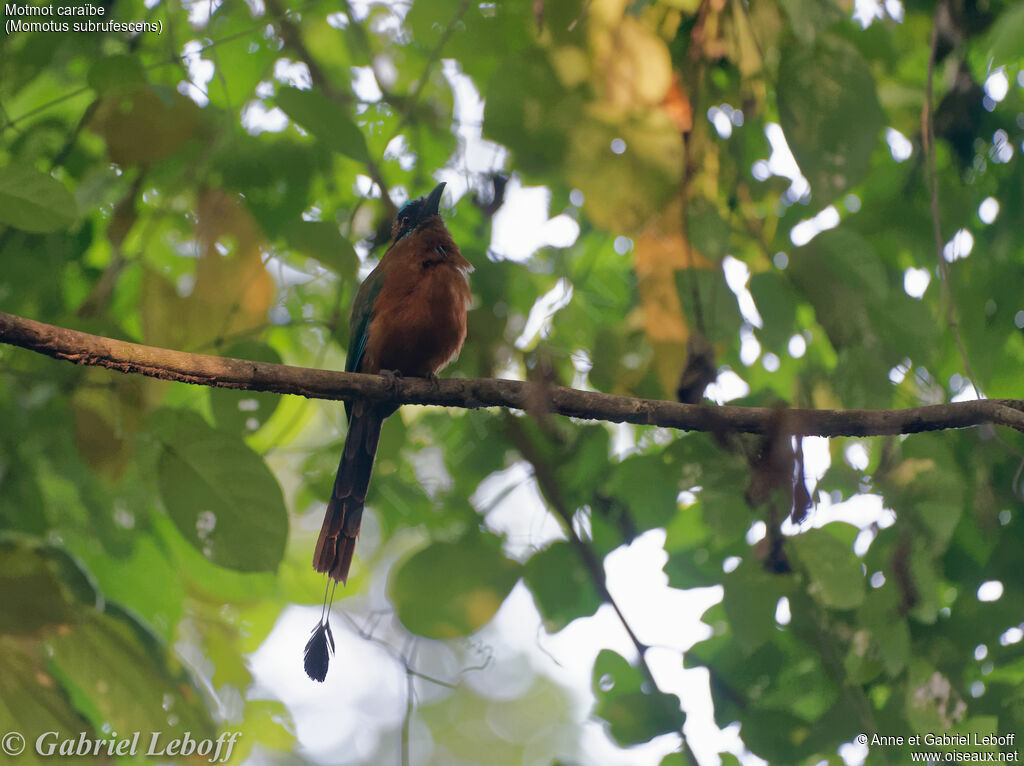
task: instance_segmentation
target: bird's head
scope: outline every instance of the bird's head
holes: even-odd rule
[[[432,218],[438,215],[439,204],[446,184],[442,181],[426,196],[410,200],[400,209],[392,226],[392,241],[395,242],[414,232],[425,224]]]

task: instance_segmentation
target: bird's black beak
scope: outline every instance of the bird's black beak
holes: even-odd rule
[[[436,186],[428,196],[425,201],[424,217],[438,215],[440,201],[446,184],[445,182],[441,182]]]

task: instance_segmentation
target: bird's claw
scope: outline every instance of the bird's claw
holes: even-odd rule
[[[378,372],[384,380],[386,388],[393,393],[397,388],[396,381],[402,377],[401,371],[395,370],[383,369]]]

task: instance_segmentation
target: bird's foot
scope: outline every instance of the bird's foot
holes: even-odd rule
[[[397,370],[382,369],[378,372],[385,381],[385,385],[388,390],[392,392],[395,392],[397,388],[397,380],[403,377],[402,376],[401,372]]]
[[[430,372],[425,376],[431,386],[436,392],[440,387],[440,379],[438,375],[434,372]]]

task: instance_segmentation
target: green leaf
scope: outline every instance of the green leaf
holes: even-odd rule
[[[905,346],[891,347],[889,339],[902,332],[904,328],[888,325],[883,332],[875,325],[881,317],[889,317],[892,306],[913,300],[901,292],[897,294],[890,282],[890,275],[872,244],[856,231],[844,226],[819,234],[812,242],[795,251],[787,273],[794,286],[813,306],[816,319],[823,327],[833,348],[838,352],[837,368],[833,371],[834,387],[847,407],[880,406],[893,391],[886,374],[908,351]]]
[[[153,417],[153,431],[163,447],[159,458],[157,478],[163,500],[170,516],[182,534],[210,561],[221,566],[246,572],[275,570],[283,557],[288,530],[288,519],[280,487],[265,463],[236,436],[225,431],[212,428],[196,413],[185,410],[161,410]]]
[[[302,90],[291,87],[283,87],[278,90],[276,100],[281,109],[292,119],[334,151],[364,163],[370,159],[364,135],[344,109],[330,100],[318,90]]]
[[[910,613],[911,617],[924,624],[934,624],[938,618],[939,611],[943,604],[940,595],[943,588],[941,584],[941,576],[937,569],[936,562],[920,540],[915,540],[910,555],[910,578],[917,600]]]
[[[263,135],[257,137],[245,135],[225,146],[224,150],[214,155],[211,161],[222,177],[225,186],[244,195],[246,205],[260,223],[261,228],[269,238],[288,237],[288,229],[297,221],[310,202],[310,185],[327,161],[327,153],[322,145],[298,140],[297,136],[285,134]]]
[[[309,221],[299,220],[293,222],[286,230],[284,235],[288,245],[316,259],[342,276],[354,276],[359,264],[358,257],[351,243],[341,235],[337,225],[327,221]]]
[[[839,8],[826,0],[780,0],[780,4],[790,20],[792,30],[802,43],[813,43],[815,38],[819,31],[840,17]]]
[[[745,535],[753,519],[750,507],[745,496],[748,480],[738,481],[737,476],[746,476],[749,468],[746,460],[738,453],[727,455],[711,434],[687,434],[665,450],[673,454],[677,465],[698,467],[696,471],[690,470],[681,483],[683,487],[702,487],[697,494],[698,503],[686,512],[699,513],[704,526],[711,534],[712,539],[719,543],[731,544]],[[716,459],[707,459],[709,455],[714,455]]]
[[[169,551],[163,540],[157,540],[150,534],[145,534],[136,529],[130,556],[124,557],[97,555],[90,557],[84,562],[98,589],[107,600],[116,602],[143,620],[166,641],[173,642],[176,637],[175,627],[185,612],[186,580],[201,581],[208,592],[213,592],[209,577],[202,577],[192,564]],[[186,576],[181,570],[186,568],[190,570]]]
[[[664,526],[670,522],[678,510],[677,499],[679,491],[674,467],[668,464],[660,454],[632,456],[611,468],[612,473],[605,490],[620,499],[628,511],[632,520],[640,531]]]
[[[147,81],[145,71],[139,59],[135,56],[124,54],[116,54],[99,59],[92,64],[87,75],[87,82],[99,95],[120,95],[133,92],[145,85]]]
[[[562,492],[564,502],[574,509],[590,502],[594,489],[594,477],[606,475],[610,468],[610,439],[607,429],[599,425],[580,425],[577,429],[571,450],[567,453],[563,452],[564,445],[545,444],[556,472]],[[566,454],[571,455],[570,459],[564,459]],[[555,461],[555,455],[560,457]]]
[[[179,737],[187,730],[193,738],[201,739],[213,735],[213,722],[192,679],[177,661],[168,655],[166,648],[129,616],[116,612],[97,613],[45,641],[51,664],[60,683],[67,690],[76,709],[98,728],[106,724],[118,732],[160,732],[163,741]]]
[[[258,429],[271,417],[281,400],[281,395],[269,392],[242,391],[211,387],[208,391],[212,412],[217,425],[225,430],[245,435]],[[223,356],[246,360],[280,364],[282,360],[279,354],[272,348],[264,343],[253,341],[236,344],[223,350]]]
[[[521,566],[502,555],[499,538],[474,531],[456,542],[435,542],[414,554],[393,573],[389,585],[389,593],[399,618],[408,630],[424,637],[442,639],[468,635],[486,624],[494,615],[520,576]]]
[[[685,719],[678,696],[661,692],[625,659],[615,652],[606,649],[601,651],[595,662],[593,674],[593,684],[597,702],[595,713],[609,723],[612,736],[623,746],[643,743],[663,734],[681,731]]]
[[[758,332],[758,336],[771,349],[777,351],[785,349],[787,343],[794,333],[798,298],[789,281],[780,273],[773,271],[756,273],[751,277],[749,288],[764,325]]]
[[[737,335],[742,319],[735,295],[729,288],[719,269],[694,269],[676,270],[675,275],[675,283],[687,321],[691,327],[705,326],[708,341],[714,344],[731,342]],[[698,321],[698,308],[693,297],[695,291],[700,297],[701,321]]]
[[[823,206],[864,179],[883,124],[883,114],[877,98],[874,80],[866,62],[852,45],[838,38],[821,36],[813,47],[796,44],[784,47],[779,68],[777,97],[781,124],[787,140],[802,171],[809,182],[816,205]]]
[[[771,639],[776,629],[775,615],[779,599],[791,590],[791,579],[766,572],[761,565],[747,559],[735,570],[725,576],[723,604],[737,645],[750,652]]]
[[[448,22],[452,19],[461,16],[459,0],[433,0],[431,3],[413,3],[405,18],[405,23],[409,25],[416,43],[425,50],[429,50],[438,44],[439,40],[450,35],[454,30],[448,27]]]
[[[768,710],[755,706],[742,719],[743,738],[746,745],[757,755],[771,763],[800,763],[808,753],[807,748],[803,744],[813,732],[814,728],[805,721],[787,710]]]
[[[46,533],[47,521],[42,511],[44,505],[37,478],[35,468],[22,460],[15,459],[8,461],[6,469],[0,476],[0,527],[18,530],[42,537]]]
[[[486,91],[484,135],[506,145],[516,153],[517,167],[528,173],[548,172],[563,165],[566,158],[573,120],[579,119],[579,99],[562,88],[545,55],[517,55],[503,62]]]
[[[73,709],[67,696],[57,684],[48,665],[44,649],[35,637],[28,639],[0,634],[0,719],[3,723],[4,735],[9,730],[19,732],[29,740],[24,752],[10,762],[25,766],[43,766],[54,761],[78,765],[106,762],[89,756],[49,758],[35,754],[32,741],[42,733],[53,731],[76,737],[84,730],[88,736],[95,735],[95,730],[86,724],[78,713]]]
[[[945,675],[923,658],[917,658],[912,661],[906,686],[905,713],[908,722],[914,731],[925,732],[937,732],[948,731],[956,721],[953,716],[958,717],[958,709],[962,703],[956,688]]]
[[[1016,63],[1024,58],[1024,3],[1018,2],[1009,5],[1002,13],[999,18],[992,26],[989,35],[987,52],[996,66]]]
[[[911,639],[909,626],[899,607],[900,595],[894,585],[886,583],[882,588],[869,590],[867,597],[858,611],[857,620],[868,636],[854,635],[846,662],[849,673],[851,663],[858,666],[865,662],[879,661],[880,668],[893,678],[903,670],[910,658]],[[870,641],[864,640],[870,636]]]
[[[707,587],[720,583],[720,564],[712,563],[708,548],[710,530],[702,519],[700,502],[679,510],[671,524],[666,527],[666,535],[665,549],[668,553],[668,559],[663,569],[669,580],[669,586],[682,590],[697,587]]]
[[[4,593],[4,608],[0,612],[0,634],[24,633],[35,634],[43,628],[68,622],[70,618],[59,582],[47,560],[37,552],[7,544],[0,546],[0,592]]]
[[[227,3],[221,5],[213,12],[204,32],[208,39],[218,41],[214,50],[202,52],[203,57],[214,61],[218,73],[206,88],[212,105],[225,108],[229,111],[237,111],[241,105],[253,98],[256,87],[260,81],[272,79],[273,65],[279,54],[278,39],[270,35],[252,35],[253,17],[248,6]],[[311,28],[305,27],[304,32]]]
[[[864,577],[861,563],[854,553],[851,546],[843,542],[828,531],[828,526],[820,529],[813,529],[787,540],[787,549],[796,555],[808,580],[808,592],[816,600],[825,606],[837,609],[853,609],[864,601]]]
[[[730,230],[728,223],[723,219],[715,206],[705,198],[699,197],[690,202],[687,212],[687,231],[690,244],[702,255],[707,259],[718,262],[728,251],[729,247]]]
[[[49,175],[26,166],[8,166],[0,170],[0,222],[25,231],[41,233],[69,227],[79,215],[74,198],[64,186]]]
[[[546,629],[552,633],[560,630],[576,618],[593,615],[601,604],[601,599],[578,555],[569,543],[559,541],[532,556],[525,565],[524,579],[533,594],[538,608],[544,620]]]

